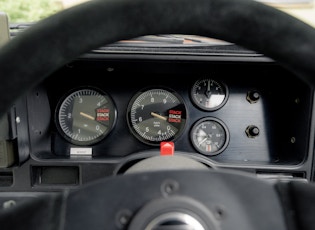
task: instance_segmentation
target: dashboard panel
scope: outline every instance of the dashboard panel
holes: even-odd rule
[[[308,141],[310,124],[304,121],[310,120],[311,112],[312,90],[290,72],[272,62],[201,61],[197,60],[145,60],[121,61],[113,59],[103,59],[87,60],[83,58],[74,61],[57,71],[38,86],[27,96],[28,114],[32,157],[40,161],[62,160],[68,162],[80,161],[119,162],[140,152],[159,150],[159,141],[174,141],[175,150],[206,158],[215,165],[243,167],[255,165],[260,167],[277,166],[296,166],[303,163],[308,156]],[[95,142],[77,142],[66,136],[60,128],[58,117],[61,103],[75,90],[97,89],[112,100],[111,105],[110,126],[102,137]],[[156,114],[152,122],[144,124],[144,130],[140,136],[130,123],[131,115],[139,131],[138,119],[135,115],[137,109],[132,109],[131,103],[135,101],[135,95],[141,99],[139,104],[148,103],[145,107]],[[159,96],[163,108],[156,108],[154,104],[150,105],[150,99],[158,99],[151,94],[160,95],[162,89],[180,99],[180,106],[173,106],[167,99],[170,95]],[[196,101],[211,101],[206,89],[213,86],[210,91],[220,97],[211,109],[200,106]],[[86,126],[99,119],[96,114],[80,116],[87,121],[81,124]],[[156,129],[154,134],[146,136],[145,128]],[[169,131],[166,127],[177,125],[176,131]],[[150,92],[145,96],[138,96],[146,90]],[[142,81],[134,80],[134,76],[141,77]],[[140,119],[145,119],[146,114],[142,114]],[[174,122],[169,122],[172,116]]]
[[[277,229],[314,226],[304,214],[305,206],[312,215],[312,185],[304,182],[314,181],[314,84],[304,82],[314,70],[308,65],[313,56],[303,48],[311,47],[311,32],[303,32],[303,25],[281,14],[272,24],[270,19],[260,25],[260,16],[242,26],[249,11],[240,11],[242,6],[254,6],[265,15],[279,15],[274,11],[252,2],[243,1],[235,7],[229,7],[229,1],[199,2],[205,5],[183,4],[164,2],[171,8],[165,13],[162,7],[153,8],[160,10],[163,21],[172,15],[175,23],[181,18],[179,25],[172,23],[165,31],[188,29],[203,34],[230,33],[230,27],[240,27],[240,33],[233,33],[234,40],[263,51],[277,57],[298,73],[303,74],[299,77],[264,55],[232,44],[214,44],[190,37],[173,35],[147,37],[137,40],[119,42],[90,51],[51,73],[51,68],[77,55],[96,41],[116,33],[122,24],[130,35],[142,28],[158,27],[155,13],[151,14],[144,27],[138,25],[140,21],[112,24],[117,19],[127,19],[131,15],[136,16],[149,5],[145,3],[141,9],[134,4],[129,5],[130,14],[121,16],[121,10],[109,17],[111,8],[120,9],[110,2],[107,9],[101,0],[74,9],[74,17],[69,11],[30,29],[21,41],[13,39],[12,51],[4,49],[1,61],[3,70],[3,101],[1,108],[16,95],[24,93],[0,121],[0,183],[2,211],[1,228],[20,228],[20,222],[15,221],[17,216],[24,221],[23,227],[30,229],[52,227],[70,229],[143,229],[153,229],[181,226],[205,229],[231,229],[238,225],[242,229],[269,229],[272,224]],[[82,12],[92,16],[98,9],[100,17],[104,10],[109,13],[104,18],[111,18],[110,25],[82,19]],[[202,18],[203,13],[213,24],[214,33],[202,25],[208,26]],[[174,156],[165,156],[162,145],[168,149],[175,148]],[[306,42],[303,47],[292,45],[304,38]],[[274,40],[275,30],[281,39]],[[155,7],[163,2],[151,2]],[[46,79],[36,83],[31,79]],[[256,176],[270,181],[256,180]],[[212,6],[218,6],[218,11],[213,11]],[[225,17],[230,10],[232,18]],[[75,25],[80,20],[80,30]],[[240,12],[241,20],[236,20]],[[32,84],[34,88],[26,92]],[[39,75],[47,72],[49,76]]]

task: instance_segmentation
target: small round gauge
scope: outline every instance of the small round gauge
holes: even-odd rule
[[[157,88],[153,89],[143,90],[136,94],[130,102],[128,108],[127,118],[129,127],[134,135],[141,141],[150,145],[159,145],[160,142],[165,141],[171,141],[177,138],[183,131],[186,121],[186,108],[183,101],[178,94],[171,90]]]
[[[227,100],[228,96],[228,90],[227,86],[223,83],[219,81],[209,78],[205,78],[203,79],[197,80],[194,84],[191,90],[191,96],[194,103],[198,108],[208,111],[212,111],[216,110],[220,108],[224,105]]]
[[[194,125],[191,130],[191,134],[190,134],[193,145],[196,149],[199,152],[206,155],[216,155],[220,153],[227,147],[229,140],[229,135],[228,130],[226,126],[223,122],[218,119],[212,117],[208,117],[198,120]]]
[[[56,124],[58,129],[65,139],[74,144],[79,145],[89,145],[97,143],[105,137],[112,129],[116,121],[117,112],[114,104],[111,98],[105,93],[98,89],[92,88],[82,88],[73,91],[60,101],[56,111]]]

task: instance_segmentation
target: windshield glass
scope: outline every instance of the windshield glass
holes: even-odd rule
[[[90,0],[23,0],[0,0],[0,11],[4,12],[8,15],[10,23],[18,23],[35,22],[47,17],[53,14],[62,10],[84,2],[89,1]],[[315,27],[315,13],[314,0],[256,0],[273,6],[301,19],[302,20]]]

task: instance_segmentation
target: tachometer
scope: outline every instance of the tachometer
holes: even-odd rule
[[[133,97],[129,104],[127,116],[128,124],[133,134],[141,141],[147,144],[156,145],[163,141],[171,141],[177,138],[182,132],[186,123],[186,108],[183,101],[178,94],[171,90],[156,88],[157,89],[152,89],[141,91]]]
[[[56,111],[56,124],[58,129],[65,139],[74,144],[81,145],[91,145],[103,139],[112,129],[115,123],[117,114],[114,103],[110,97],[104,92],[98,89],[90,88],[85,88],[83,89],[77,89],[61,100]]]

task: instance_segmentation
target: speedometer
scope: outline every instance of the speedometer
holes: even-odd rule
[[[163,141],[172,141],[178,137],[182,132],[186,123],[186,108],[182,99],[177,93],[171,90],[167,89],[156,88],[141,91],[135,95],[129,104],[127,116],[128,124],[132,133],[141,141],[147,144],[156,145]]]

